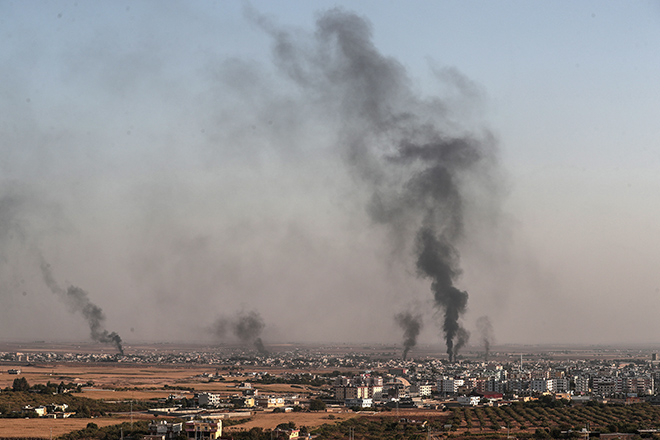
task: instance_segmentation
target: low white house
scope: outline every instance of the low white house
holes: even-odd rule
[[[345,406],[350,407],[352,407],[369,408],[373,406],[373,399],[369,398],[359,398],[355,399],[346,399],[345,402]]]
[[[476,406],[479,404],[480,400],[480,396],[459,396],[458,398],[457,396],[457,401],[460,405],[467,406]]]

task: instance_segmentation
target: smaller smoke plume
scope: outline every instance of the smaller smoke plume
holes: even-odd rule
[[[234,336],[240,340],[243,344],[252,345],[259,353],[264,354],[268,353],[260,336],[265,326],[265,324],[260,314],[255,311],[246,312],[241,312],[235,319],[219,318],[214,322],[212,329],[213,333],[219,338],[225,338],[229,328]]]
[[[265,347],[261,338],[259,337],[258,337],[254,340],[253,344],[259,353],[264,354],[268,354],[268,352]]]
[[[404,332],[404,340],[403,344],[404,348],[402,358],[406,361],[409,350],[416,346],[418,336],[423,325],[421,315],[414,315],[409,312],[402,312],[395,315],[395,320],[399,326]]]
[[[258,350],[257,341],[261,342],[259,337],[265,326],[262,318],[255,310],[247,313],[241,313],[232,325],[232,331],[237,338],[244,343],[252,343]],[[261,343],[261,347],[263,348],[263,343]]]
[[[485,350],[485,360],[487,363],[489,355],[490,348],[494,340],[493,329],[492,325],[488,316],[481,316],[476,323],[479,334]]]
[[[468,342],[470,337],[470,333],[463,327],[459,327],[456,333],[456,341],[454,347],[454,361],[456,360],[456,356],[461,348],[465,346]]]
[[[40,266],[44,281],[50,290],[64,300],[68,305],[72,313],[81,313],[89,325],[92,340],[103,343],[110,343],[115,345],[121,355],[124,354],[121,337],[115,332],[108,332],[104,327],[105,316],[101,308],[91,301],[87,292],[80,288],[75,286],[70,286],[66,291],[58,285],[53,276],[49,265],[42,259]]]

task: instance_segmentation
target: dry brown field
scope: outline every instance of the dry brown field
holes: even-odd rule
[[[84,397],[108,400],[147,400],[157,398],[166,398],[171,394],[183,397],[191,397],[191,393],[184,390],[164,389],[165,384],[172,387],[194,388],[195,391],[204,391],[227,395],[233,395],[241,392],[237,387],[239,382],[250,381],[250,376],[225,376],[225,381],[211,381],[206,377],[201,377],[204,373],[213,374],[217,371],[215,367],[206,365],[154,365],[109,363],[105,364],[63,363],[44,363],[25,366],[17,363],[1,363],[0,368],[0,388],[10,387],[16,377],[25,377],[31,385],[38,384],[68,382],[84,384],[91,381],[95,385],[84,388]],[[312,391],[306,386],[295,386],[284,384],[258,385],[262,393],[306,393]],[[22,371],[20,376],[7,374],[7,369],[18,368]],[[274,375],[284,370],[270,370],[266,368],[260,368],[253,371],[268,371]]]
[[[26,378],[30,384],[53,382],[58,383],[62,381],[85,384],[90,381],[94,383],[94,389],[140,388],[146,390],[157,388],[162,390],[164,385],[187,387],[192,387],[196,389],[212,391],[228,391],[235,388],[235,383],[215,382],[208,383],[207,378],[195,377],[205,373],[214,373],[215,369],[208,366],[152,366],[137,364],[90,364],[56,363],[26,365],[7,363],[1,363],[0,387],[4,388],[12,385],[14,379],[21,376]],[[19,368],[21,372],[20,376],[7,374],[7,370],[12,368]],[[231,380],[247,380],[242,378],[227,378]],[[90,393],[89,398],[95,393]]]
[[[94,387],[84,387],[80,396],[108,401],[145,400],[166,398],[171,394],[179,398],[192,398],[194,393],[187,390],[163,389],[164,384],[174,387],[190,387],[198,391],[206,391],[228,395],[239,394],[238,383],[251,380],[249,375],[226,376],[226,380],[210,382],[204,373],[213,374],[216,370],[215,366],[201,365],[153,365],[109,363],[105,364],[71,363],[41,363],[28,365],[17,363],[0,363],[0,388],[10,387],[16,377],[25,377],[30,384],[65,381],[84,384],[90,381],[94,383]],[[36,437],[49,438],[51,433],[55,436],[85,427],[91,421],[100,426],[116,424],[129,420],[128,416],[110,417],[87,419],[0,419],[0,437]],[[330,414],[326,413],[269,413],[259,412],[245,425],[240,425],[232,429],[251,428],[257,426],[267,429],[276,427],[280,423],[294,421],[297,425],[316,426],[336,420],[341,420],[357,416],[353,413]],[[258,389],[263,393],[301,393],[310,392],[308,387],[283,384],[259,385]],[[260,368],[244,372],[268,371],[273,374],[282,373],[282,369]],[[9,375],[6,370],[16,368],[21,370],[21,375]],[[153,419],[153,416],[134,414],[135,420],[139,417]]]
[[[348,412],[335,413],[317,412],[304,412],[274,413],[268,412],[266,413],[258,413],[253,416],[250,421],[243,424],[231,426],[225,429],[228,431],[239,430],[248,430],[255,427],[260,427],[264,429],[273,429],[282,423],[293,422],[298,426],[316,427],[326,423],[333,423],[360,416],[360,413]]]
[[[90,421],[101,427],[118,424],[124,422],[130,422],[130,417],[122,416],[120,417],[109,417],[88,419],[87,418],[47,419],[0,419],[0,437],[31,437],[50,438],[51,432],[53,437],[67,433],[75,430],[84,429]],[[145,416],[141,415],[134,415],[134,421],[143,420]],[[149,415],[149,419],[153,418]]]
[[[256,413],[249,422],[243,424],[232,426],[227,428],[228,431],[237,430],[248,430],[255,427],[260,427],[266,429],[273,429],[282,423],[293,422],[298,426],[316,427],[326,423],[331,424],[345,420],[358,417],[372,417],[380,419],[385,416],[413,418],[424,418],[448,416],[452,413],[448,411],[422,410],[415,409],[400,409],[398,412],[394,411],[385,413],[381,412],[362,412],[356,413],[351,411],[295,413],[296,412],[282,413]]]

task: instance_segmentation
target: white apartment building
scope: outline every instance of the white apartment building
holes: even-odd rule
[[[439,392],[453,394],[457,392],[459,387],[464,385],[464,379],[448,378],[439,379],[437,383],[437,387]]]
[[[532,392],[537,392],[541,393],[549,391],[551,392],[554,391],[554,379],[548,379],[542,378],[544,379],[532,379],[530,382],[530,388]]]
[[[413,396],[431,396],[432,392],[432,385],[428,384],[424,384],[416,383],[411,385],[410,390],[410,395]]]

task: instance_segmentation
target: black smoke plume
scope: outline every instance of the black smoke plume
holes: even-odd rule
[[[218,318],[213,325],[213,331],[216,336],[223,339],[227,333],[227,328],[231,329],[232,334],[244,344],[253,346],[259,353],[264,354],[268,353],[260,336],[265,326],[265,324],[260,314],[254,310],[246,313],[242,312],[236,317],[232,319],[222,318]]]
[[[494,333],[492,325],[488,316],[481,316],[476,323],[480,338],[483,344],[485,352],[485,361],[488,362],[489,355],[491,346],[494,340]]]
[[[496,152],[490,134],[477,132],[452,112],[453,101],[419,96],[407,75],[405,68],[396,60],[381,54],[373,44],[370,24],[363,18],[340,9],[332,9],[319,16],[314,38],[299,38],[298,33],[279,28],[268,19],[250,10],[253,17],[273,39],[276,65],[312,103],[305,108],[318,110],[324,118],[337,124],[336,143],[355,178],[373,194],[366,208],[373,221],[387,226],[397,250],[413,250],[418,276],[430,280],[435,305],[443,318],[441,324],[450,361],[454,360],[467,335],[459,322],[467,306],[468,294],[454,286],[460,272],[457,246],[465,234],[464,217],[467,203],[475,210],[480,201],[494,199],[490,196],[497,188],[491,172],[496,163]],[[454,69],[436,70],[439,85],[449,88],[464,110],[465,104],[478,97],[477,87]]]
[[[454,361],[458,350],[467,342],[467,333],[458,323],[460,315],[464,313],[467,306],[468,294],[454,287],[453,281],[457,273],[453,263],[457,258],[455,249],[441,237],[438,237],[430,227],[424,227],[418,232],[416,249],[418,257],[417,268],[420,275],[431,279],[431,287],[436,305],[444,308],[444,319],[442,324],[450,363]]]
[[[423,325],[421,315],[414,315],[409,312],[402,312],[395,315],[395,320],[400,327],[404,332],[404,340],[403,344],[404,348],[402,356],[405,361],[409,352],[412,348],[416,346],[418,336]]]
[[[64,300],[67,304],[72,313],[81,313],[89,325],[91,339],[98,342],[114,344],[121,355],[124,354],[121,337],[115,332],[109,332],[104,327],[105,316],[101,308],[91,301],[87,292],[80,288],[75,286],[69,286],[66,291],[55,281],[49,264],[45,262],[42,257],[40,265],[44,282],[52,292]]]

